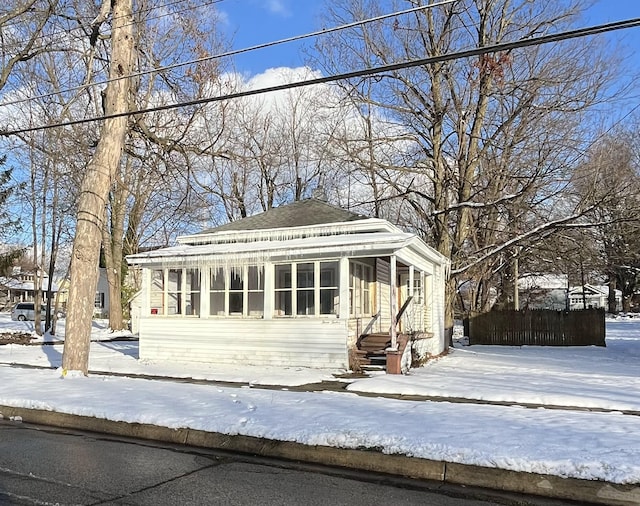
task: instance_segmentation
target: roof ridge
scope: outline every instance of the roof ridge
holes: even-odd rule
[[[271,208],[260,213],[205,230],[195,235],[206,234],[213,234],[219,232],[260,230],[298,227],[346,222],[367,219],[368,217],[342,208],[338,206],[316,198],[311,198],[294,201],[284,205]]]

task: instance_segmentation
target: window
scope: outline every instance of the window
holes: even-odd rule
[[[150,311],[152,315],[199,315],[200,309],[200,271],[196,269],[159,269],[151,271],[150,304]]]
[[[422,282],[422,274],[418,272],[414,272],[414,279],[413,298],[414,304],[423,304],[424,296]],[[407,276],[407,295],[411,294],[410,293],[409,279]]]
[[[289,316],[293,315],[302,316],[334,315],[338,313],[339,303],[339,265],[338,261],[322,262],[317,261],[290,264],[276,265],[274,270],[275,278],[275,303],[274,307],[276,316]]]
[[[243,269],[233,268],[230,270],[229,289],[229,315],[243,315],[244,301],[244,286]]]
[[[349,288],[350,294],[350,314],[354,316],[372,315],[372,302],[371,285],[373,281],[373,268],[369,265],[357,262],[350,262]]]
[[[296,264],[296,314],[301,315],[315,315],[314,294],[314,264],[312,263]]]
[[[166,309],[166,315],[176,315],[182,313],[182,291],[183,269],[168,269],[167,286],[167,297],[168,303]]]
[[[256,266],[249,266],[247,269],[247,307],[249,316],[264,316],[264,269]]]
[[[220,316],[230,315],[235,316],[264,316],[264,268],[255,266],[244,266],[226,269],[220,268],[212,269],[210,281],[210,314]]]
[[[275,265],[275,311],[276,315],[292,315],[292,265],[289,264],[285,265]]]
[[[105,293],[103,292],[96,292],[94,299],[94,308],[97,309],[104,309]]]
[[[150,302],[151,314],[154,315],[164,314],[164,270],[152,270],[151,275]]]
[[[320,314],[324,315],[329,314],[338,314],[339,304],[339,291],[338,287],[339,273],[339,266],[338,262],[320,262]]]
[[[200,316],[200,304],[201,296],[200,292],[201,288],[200,271],[196,269],[187,269],[186,272],[185,301],[185,314],[189,315]]]
[[[211,269],[210,284],[211,289],[210,294],[210,315],[226,315],[225,302],[225,281],[224,270],[221,268]]]

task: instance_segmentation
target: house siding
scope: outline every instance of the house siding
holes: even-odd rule
[[[377,295],[378,309],[380,312],[380,317],[377,322],[379,331],[383,331],[380,329],[389,329],[391,325],[391,304],[390,299],[391,295],[390,282],[390,263],[381,259],[377,259],[376,264],[376,291]]]
[[[167,317],[149,317],[140,319],[140,333],[146,337],[140,341],[140,359],[165,361],[282,366],[294,366],[318,368],[348,368],[347,344],[348,332],[347,320],[335,319],[287,318],[270,320],[256,319],[190,319]]]

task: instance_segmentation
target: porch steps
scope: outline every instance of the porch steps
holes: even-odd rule
[[[390,347],[391,343],[391,339],[389,333],[373,333],[360,336],[357,342],[357,348],[355,352],[359,362],[365,369],[378,370],[386,370],[386,349]],[[397,342],[401,353],[403,352],[409,340],[409,336],[400,333],[397,337]]]

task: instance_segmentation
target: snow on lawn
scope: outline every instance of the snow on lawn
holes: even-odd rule
[[[640,318],[607,320],[606,347],[533,347],[475,346],[455,347],[448,356],[429,362],[422,368],[411,370],[408,375],[398,376],[387,375],[353,382],[347,387],[351,391],[380,393],[393,392],[408,395],[441,396],[491,401],[541,404],[548,405],[640,411]]]
[[[54,369],[28,369],[8,366],[19,363],[58,367],[63,349],[60,345],[0,346],[0,392],[0,405],[40,409],[176,428],[182,427],[344,448],[381,448],[386,453],[585,479],[596,479],[619,483],[640,483],[640,416],[624,414],[619,411],[640,409],[640,319],[607,321],[607,348],[457,347],[450,354],[404,376],[378,375],[350,383],[351,392],[298,392],[195,384],[110,376],[64,379]],[[143,363],[137,360],[137,342],[92,342],[91,369],[130,373],[189,376],[228,381],[290,385],[332,378],[330,372],[290,369],[196,367],[177,364]],[[617,410],[611,413],[448,402],[414,401],[357,396],[354,390],[384,393],[399,393],[572,406],[587,406]],[[7,323],[0,314],[0,328],[25,325],[21,322]],[[103,327],[102,338],[109,333]]]

